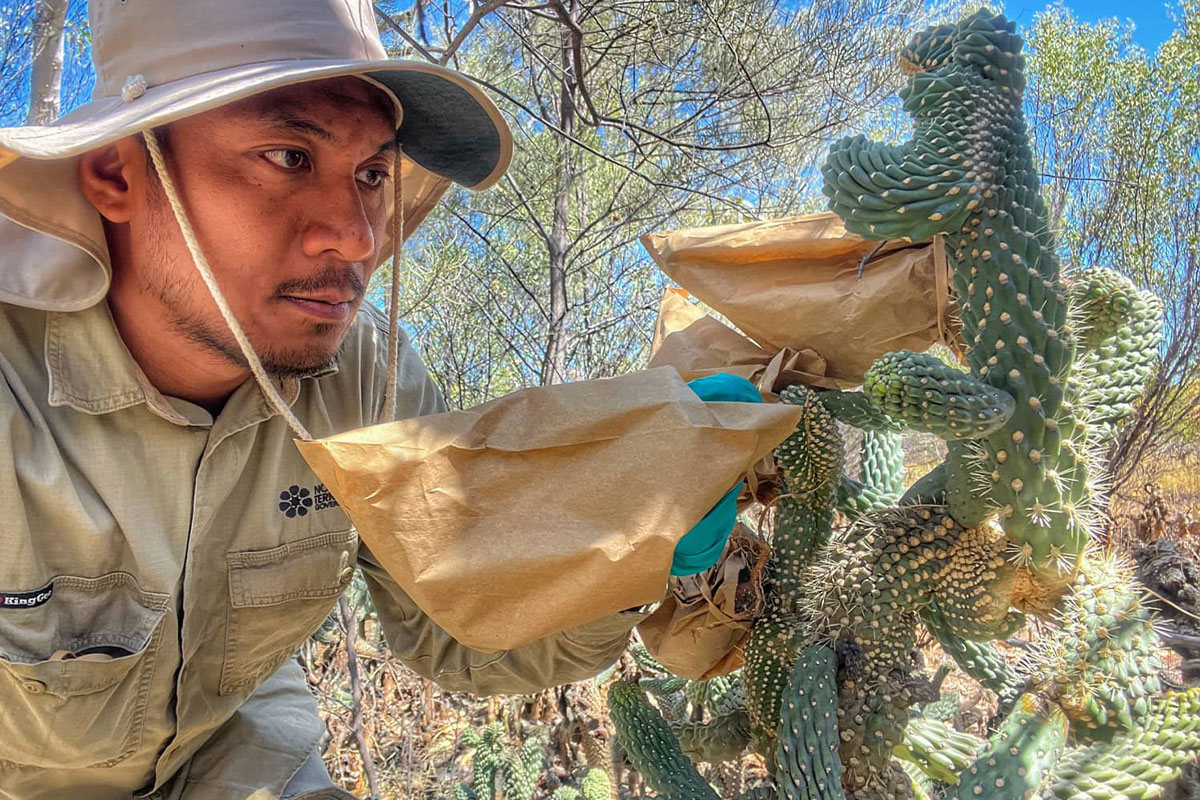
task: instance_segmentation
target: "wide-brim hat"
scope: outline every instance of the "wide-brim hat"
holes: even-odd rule
[[[79,190],[76,173],[77,156],[122,138],[276,88],[335,77],[357,76],[387,91],[397,106],[398,139],[406,162],[402,165],[406,235],[432,207],[450,182],[478,191],[493,185],[505,172],[512,155],[512,137],[497,107],[471,79],[452,70],[421,62],[389,59],[381,41],[370,0],[91,0],[89,7],[96,81],[91,102],[50,124],[0,129],[0,215],[0,301],[53,310],[75,310],[98,302],[106,294],[112,271],[100,216]]]

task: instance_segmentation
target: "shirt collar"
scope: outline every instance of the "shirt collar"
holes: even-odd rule
[[[211,415],[190,403],[165,396],[152,385],[121,340],[107,302],[101,302],[83,310],[72,312],[49,312],[45,345],[45,357],[49,384],[48,401],[51,406],[67,406],[84,413],[100,415],[144,404],[155,414],[177,425],[212,425]],[[284,399],[291,407],[300,395],[300,379],[289,378],[276,382]],[[337,372],[336,365],[313,376],[321,377]],[[256,400],[267,406],[261,392],[256,392]],[[268,417],[275,413],[267,407]]]

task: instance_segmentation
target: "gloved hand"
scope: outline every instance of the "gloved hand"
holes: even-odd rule
[[[670,572],[673,577],[702,573],[716,564],[737,521],[737,498],[742,485],[739,481],[677,544]],[[688,386],[704,401],[762,402],[761,395],[752,383],[742,378],[724,373],[713,375],[688,382]]]

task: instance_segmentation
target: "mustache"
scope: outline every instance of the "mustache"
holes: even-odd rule
[[[365,283],[356,270],[348,265],[340,267],[331,265],[311,276],[284,281],[277,285],[275,294],[277,297],[314,292],[330,289],[349,289],[357,302],[365,293]]]

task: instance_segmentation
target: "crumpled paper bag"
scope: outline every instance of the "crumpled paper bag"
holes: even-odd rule
[[[463,645],[483,651],[505,650],[632,607],[663,599],[675,544],[758,460],[795,429],[800,410],[780,404],[705,403],[696,396],[673,369],[663,368],[613,378],[522,390],[470,409],[387,423],[298,444],[306,460],[343,507],[374,556],[425,613]]]
[[[740,333],[707,313],[698,305],[689,301],[686,289],[668,288],[664,293],[655,326],[648,367],[672,366],[687,381],[721,372],[731,373],[747,379],[757,387],[765,402],[776,403],[781,389],[797,383],[824,389],[838,388],[838,383],[826,377],[826,361],[810,349],[797,351],[787,347],[773,354],[763,349]],[[778,469],[773,452],[768,452],[747,474],[747,484],[738,501],[740,511],[756,501],[768,506],[778,495]]]
[[[861,281],[856,275],[860,261],[879,244],[845,231],[840,219],[831,212],[787,219],[648,234],[640,239],[661,270],[687,291],[727,318],[772,357],[787,348],[803,354],[806,366],[823,359],[825,367],[816,386],[845,389],[859,385],[866,370],[879,355],[904,349],[923,351],[937,341],[952,342],[948,272],[941,244],[890,242],[867,264]]]
[[[673,674],[696,681],[730,673],[743,665],[741,644],[749,634],[754,620],[761,615],[765,604],[762,581],[769,550],[767,543],[739,523],[731,535],[729,544],[716,566],[704,573],[675,579],[671,594],[653,614],[638,624],[637,628],[644,644],[654,657]]]
[[[773,353],[763,349],[745,336],[707,313],[698,305],[688,300],[688,291],[669,287],[664,293],[656,322],[649,363],[650,367],[673,366],[686,381],[722,372],[744,377],[757,386],[766,402],[777,402],[777,393],[787,386],[797,383],[828,389],[839,388],[839,382],[826,376],[827,362],[820,354],[809,348],[798,350],[787,347]]]

